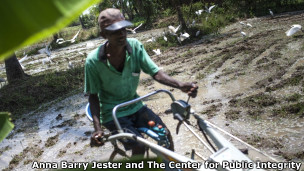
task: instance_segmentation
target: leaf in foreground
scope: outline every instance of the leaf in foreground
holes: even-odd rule
[[[94,4],[103,1],[101,0],[31,0],[1,0],[0,5],[0,21],[1,25],[0,30],[0,61],[3,60],[20,48],[30,45],[43,39],[55,33],[66,26],[79,16],[83,11],[89,7]]]
[[[14,127],[14,125],[11,121],[10,123],[9,113],[5,112],[0,112],[0,142],[7,136]]]

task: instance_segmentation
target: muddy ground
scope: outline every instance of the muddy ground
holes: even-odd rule
[[[219,34],[204,36],[197,42],[174,48],[168,48],[159,55],[150,54],[152,59],[165,71],[176,79],[184,81],[197,81],[199,88],[198,97],[189,101],[193,110],[203,118],[247,142],[268,155],[278,161],[292,161],[304,163],[304,78],[304,33],[300,32],[288,38],[284,33],[294,24],[304,25],[304,12],[293,13],[279,14],[272,18],[268,16],[249,19],[242,22],[249,23],[254,27],[243,26],[238,22],[230,25],[221,30]],[[89,137],[93,130],[92,125],[85,116],[85,107],[87,103],[87,98],[81,92],[65,99],[60,99],[48,104],[43,104],[38,110],[30,112],[15,122],[14,130],[0,145],[0,169],[7,170],[30,170],[34,161],[42,162],[79,161],[104,161],[108,159],[113,149],[109,143],[99,148],[89,146]],[[52,61],[48,63],[46,55],[42,54],[29,57],[23,64],[26,73],[34,74],[57,70],[64,70],[69,69],[68,62],[72,61],[74,65],[83,65],[86,54],[99,45],[104,39],[97,39],[52,51]],[[173,133],[176,152],[190,157],[191,148],[208,157],[207,152],[189,132],[182,125],[180,134],[175,135],[175,127],[177,122],[172,120],[172,115],[164,113],[170,106],[170,99],[164,93],[148,99],[144,102],[163,118]],[[177,99],[187,100],[187,96],[178,90],[161,85],[152,80],[149,76],[142,74],[138,92],[140,96],[161,88],[170,90]],[[144,43],[153,36],[161,36],[165,28],[128,35],[131,37],[136,37]],[[249,154],[252,160],[259,160],[270,161],[272,160],[250,149]],[[227,138],[239,148],[247,147],[228,137]],[[245,32],[248,36],[242,37],[241,31]],[[195,124],[192,117],[191,123]]]

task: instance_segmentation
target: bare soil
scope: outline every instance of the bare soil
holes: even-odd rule
[[[279,14],[272,18],[267,16],[245,20],[254,27],[246,27],[237,22],[230,25],[221,30],[219,34],[204,36],[196,42],[178,47],[169,48],[158,55],[150,54],[152,59],[168,74],[181,81],[196,81],[199,87],[198,97],[189,101],[194,111],[205,119],[238,137],[279,161],[295,161],[304,163],[304,71],[304,33],[299,32],[289,38],[284,33],[294,24],[304,25],[304,12],[295,12],[293,13]],[[7,170],[31,170],[33,161],[44,162],[77,161],[81,162],[94,160],[101,161],[108,160],[113,148],[109,143],[102,147],[89,147],[89,138],[93,129],[92,125],[85,115],[85,107],[88,99],[82,94],[77,94],[60,101],[42,105],[40,109],[26,114],[15,122],[15,130],[0,145],[0,169]],[[85,55],[105,40],[97,39],[65,48],[52,51],[52,62],[42,66],[42,59],[47,57],[43,54],[32,56],[25,65],[25,72],[32,74],[43,72],[68,69],[68,61],[73,61],[75,65],[83,65]],[[198,143],[182,126],[181,131],[178,135],[174,134],[177,121],[173,121],[172,116],[165,112],[170,106],[170,99],[165,95],[157,95],[146,100],[145,103],[160,115],[173,133],[176,152],[188,156],[194,147],[198,152],[203,152],[203,148]],[[143,95],[160,88],[169,89],[177,99],[187,100],[187,95],[178,90],[161,85],[154,81],[148,75],[142,74],[138,94]],[[135,37],[144,42],[152,36],[161,36],[166,28],[129,35],[129,37]],[[256,153],[252,153],[252,160],[272,160]],[[239,148],[247,147],[235,141],[231,140]],[[241,31],[247,32],[247,37],[242,37]]]

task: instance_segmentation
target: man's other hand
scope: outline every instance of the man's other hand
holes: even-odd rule
[[[92,133],[91,137],[91,141],[90,143],[91,147],[97,146],[101,146],[104,145],[104,142],[102,141],[103,133],[104,135],[103,131],[96,131]]]

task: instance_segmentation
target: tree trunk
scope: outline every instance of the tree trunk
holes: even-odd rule
[[[80,23],[82,27],[82,29],[86,29],[81,16],[80,14],[79,19]]]
[[[180,1],[178,0],[170,0],[171,3],[175,8],[178,14],[178,18],[181,25],[181,29],[182,31],[186,31],[188,30],[183,16],[182,12],[180,8]]]
[[[136,13],[136,15],[140,15],[140,14],[134,4],[133,8]]]
[[[126,8],[127,11],[126,11],[128,15],[130,21],[131,20],[132,21],[134,19],[133,10],[132,6],[135,5],[131,2],[129,2],[129,5],[125,4]]]
[[[122,11],[123,16],[126,16],[127,12],[126,14],[126,8],[123,2],[123,0],[119,0]]]
[[[15,52],[12,56],[5,60],[5,64],[7,79],[8,83],[10,83],[14,80],[18,79],[22,79],[28,76],[29,75],[25,74],[15,54]]]

